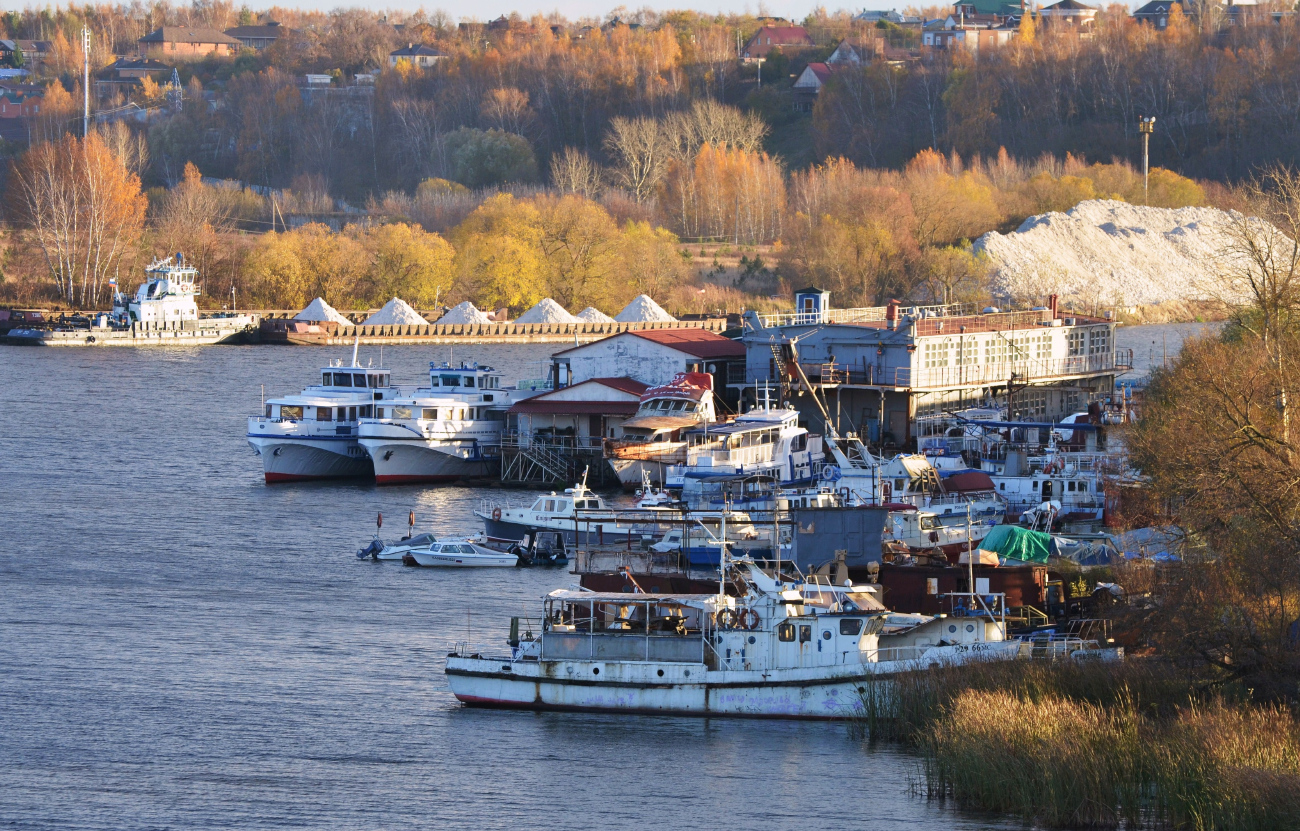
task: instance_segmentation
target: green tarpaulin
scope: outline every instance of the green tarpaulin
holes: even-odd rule
[[[996,552],[1000,557],[1038,563],[1047,563],[1053,539],[1049,534],[1027,529],[1014,525],[999,525],[992,528],[989,533],[979,544],[980,549]]]

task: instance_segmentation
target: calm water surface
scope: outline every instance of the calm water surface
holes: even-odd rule
[[[461,708],[448,691],[442,673],[445,653],[458,640],[503,642],[510,615],[534,611],[540,594],[574,580],[555,571],[502,569],[449,573],[356,561],[353,551],[367,540],[378,510],[399,530],[413,507],[421,530],[465,534],[479,529],[470,511],[491,490],[332,484],[268,487],[243,437],[246,416],[259,411],[261,383],[270,395],[297,391],[342,350],[274,347],[39,349],[0,346],[0,528],[0,825],[15,828],[554,828],[854,828],[877,829],[1017,827],[928,803],[907,793],[916,761],[895,749],[871,750],[850,739],[843,725],[475,711]],[[548,347],[482,346],[455,351],[506,370],[509,379],[535,376]],[[383,351],[396,381],[416,382],[429,359],[449,357],[447,347],[398,347]]]

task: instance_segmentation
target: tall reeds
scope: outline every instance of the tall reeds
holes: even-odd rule
[[[1122,664],[1011,662],[914,672],[864,690],[856,728],[868,737],[900,739],[918,745],[923,754],[924,792],[933,798],[952,798],[969,807],[1013,813],[1048,827],[1242,829],[1300,829],[1300,725],[1285,708],[1258,706],[1229,698],[1199,696],[1190,682],[1166,666],[1133,660]]]

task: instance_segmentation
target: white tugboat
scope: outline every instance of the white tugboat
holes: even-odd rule
[[[359,430],[360,441],[373,463],[376,483],[385,484],[448,482],[489,476],[500,459],[500,446],[505,411],[510,406],[512,391],[501,387],[501,374],[491,368],[466,363],[456,368],[444,363],[430,363],[430,386],[406,391],[376,407],[372,416],[362,419]]]
[[[783,581],[744,558],[731,576],[747,588],[742,596],[687,594],[637,594],[558,590],[546,595],[541,620],[512,620],[509,652],[496,655],[462,644],[447,658],[446,673],[452,693],[464,704],[512,708],[788,718],[845,718],[861,711],[867,687],[898,673],[974,661],[1018,657],[1022,645],[1007,640],[1003,595],[949,594],[950,615],[891,615],[878,600],[878,587]]]
[[[679,373],[667,384],[648,389],[642,394],[636,415],[621,425],[622,437],[605,441],[604,455],[625,489],[662,485],[666,467],[687,462],[686,443],[682,436],[683,431],[703,423],[715,422],[717,418],[712,387],[713,377],[706,373]]]
[[[205,345],[240,340],[258,324],[257,316],[230,314],[201,317],[195,299],[200,293],[197,269],[186,264],[180,253],[157,261],[146,267],[146,280],[133,295],[115,291],[113,295],[113,310],[111,314],[97,314],[85,319],[85,325],[77,326],[54,324],[47,327],[11,330],[6,337],[8,343],[53,346],[120,345]]]
[[[400,389],[391,386],[389,369],[357,366],[355,345],[352,366],[333,365],[321,369],[321,384],[307,387],[300,394],[270,399],[264,405],[264,413],[248,418],[248,443],[263,460],[265,482],[270,483],[316,479],[372,476],[375,472],[370,458],[360,443],[358,429],[362,419],[370,418],[377,404],[401,393]]]

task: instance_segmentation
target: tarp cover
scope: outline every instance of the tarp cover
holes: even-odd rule
[[[1029,562],[1046,563],[1052,550],[1052,538],[1050,534],[1030,530],[1014,525],[998,525],[993,527],[979,544],[980,549],[996,552],[1001,557]]]
[[[943,488],[947,493],[956,493],[995,490],[995,485],[988,473],[979,470],[967,469],[953,472],[941,472]]]

